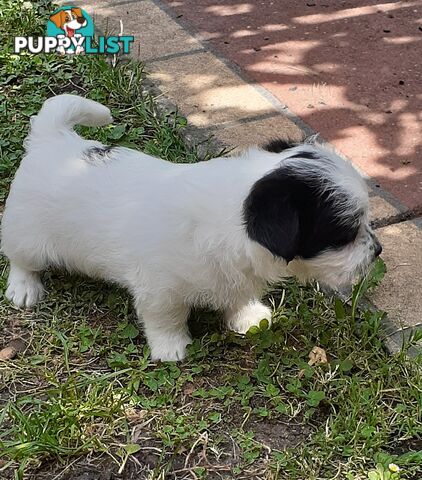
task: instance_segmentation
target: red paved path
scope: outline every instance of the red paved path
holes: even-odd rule
[[[197,31],[227,58],[240,66],[247,75],[270,91],[293,112],[350,158],[381,185],[410,209],[422,205],[422,145],[421,124],[422,100],[422,1],[380,3],[372,1],[320,0],[297,1],[293,0],[254,1],[210,0],[166,0],[180,19]]]

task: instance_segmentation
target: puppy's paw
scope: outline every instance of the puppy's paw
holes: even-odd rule
[[[270,308],[258,301],[252,301],[237,310],[228,312],[226,315],[227,328],[241,334],[245,334],[251,326],[258,326],[263,319],[267,320],[271,323],[272,312]]]
[[[157,338],[155,338],[153,342],[150,338],[149,343],[151,351],[151,359],[154,361],[176,361],[183,360],[186,355],[186,346],[192,342],[191,338],[186,332],[181,332],[170,336],[164,336]]]
[[[37,273],[30,272],[24,273],[26,272],[13,273],[13,270],[9,277],[9,284],[5,294],[7,299],[11,301],[15,305],[20,308],[24,307],[29,308],[33,306],[43,298],[45,293],[43,285]]]

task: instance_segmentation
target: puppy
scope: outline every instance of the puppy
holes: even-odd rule
[[[334,288],[350,283],[365,272],[382,249],[368,224],[368,196],[364,181],[354,168],[330,149],[314,142],[294,145],[279,141],[273,142],[265,148],[253,148],[236,156],[192,164],[174,164],[130,149],[119,147],[111,148],[80,137],[72,129],[73,125],[100,126],[112,121],[108,108],[90,100],[70,95],[61,95],[46,101],[40,112],[31,122],[31,131],[26,141],[26,153],[15,176],[6,205],[2,227],[2,249],[11,262],[6,296],[18,307],[31,307],[41,299],[44,292],[39,273],[50,267],[60,267],[119,284],[128,288],[133,296],[154,360],[181,360],[191,339],[187,326],[187,320],[191,305],[205,305],[224,310],[228,328],[243,333],[263,319],[271,320],[271,310],[259,301],[265,284],[287,276],[318,280]]]

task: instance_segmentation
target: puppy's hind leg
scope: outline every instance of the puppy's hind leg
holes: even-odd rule
[[[191,343],[191,337],[188,329],[187,322],[190,308],[182,303],[174,303],[170,304],[165,300],[160,301],[162,302],[152,305],[142,305],[140,301],[136,301],[136,308],[139,319],[142,321],[145,333],[151,352],[151,360],[176,361],[181,360],[185,357],[187,345]]]
[[[18,307],[23,307],[30,308],[43,298],[44,294],[44,288],[38,272],[22,268],[15,263],[11,262],[8,280],[8,287],[6,291],[6,297]]]

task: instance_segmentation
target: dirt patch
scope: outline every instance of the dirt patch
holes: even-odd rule
[[[253,421],[248,424],[249,429],[254,432],[254,438],[258,441],[268,446],[272,449],[281,450],[288,448],[292,448],[306,441],[310,436],[313,430],[311,426],[307,424],[295,423],[290,420],[285,422],[278,419],[273,420]]]
[[[97,465],[84,465],[82,464],[75,467],[62,477],[63,480],[123,480],[143,480],[148,478],[150,469],[144,465],[137,465],[134,460],[127,463],[122,474],[118,474],[119,466],[110,459],[106,458]],[[43,477],[43,479],[52,478],[47,475]]]
[[[407,453],[410,451],[414,451],[416,452],[422,450],[422,438],[413,437],[404,441],[399,443],[391,449],[390,453],[397,455],[399,455]]]

